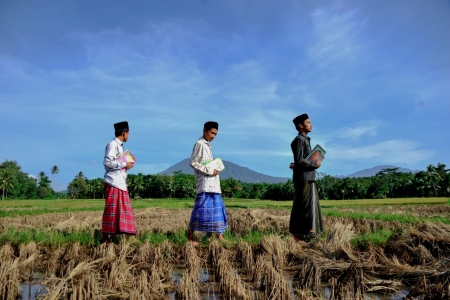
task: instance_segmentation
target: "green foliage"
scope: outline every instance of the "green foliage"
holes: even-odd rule
[[[94,235],[88,231],[84,230],[79,231],[63,232],[56,230],[48,230],[25,228],[18,230],[10,228],[0,233],[0,244],[4,244],[8,242],[15,246],[19,246],[21,244],[26,244],[32,241],[39,243],[45,246],[53,246],[77,243],[84,245],[94,245],[99,242],[95,240]]]
[[[355,237],[350,241],[352,245],[357,247],[361,249],[366,249],[369,245],[384,247],[389,239],[393,236],[393,232],[389,230],[378,230],[378,231],[370,233],[365,233],[361,235],[358,235]]]
[[[16,161],[9,161],[7,160],[0,165],[0,188],[2,191],[2,200],[7,199],[21,199],[52,198],[54,192],[50,186],[51,182],[44,172],[39,173],[36,179],[31,177],[26,173],[22,172],[20,167]]]
[[[338,178],[318,172],[316,182],[320,199],[388,199],[422,197],[450,197],[450,173],[445,164],[438,163],[436,167],[429,164],[425,170],[415,174],[398,172],[398,168],[387,168],[382,170],[375,176],[359,178]],[[195,176],[178,171],[170,175],[161,175],[129,174],[127,180],[128,188],[131,199],[179,198],[184,199],[195,199]],[[5,160],[0,166],[0,188],[2,192],[2,199],[46,199],[55,198],[55,194],[51,186],[51,182],[45,172],[40,172],[35,180],[21,171],[17,162]],[[265,183],[246,183],[231,178],[221,181],[222,194],[224,198],[279,200],[292,200],[294,196],[294,186],[292,180],[282,183],[269,184]],[[68,190],[69,196],[73,199],[92,199],[103,198],[103,178],[87,179],[80,171],[69,185]],[[59,168],[55,165],[50,170],[54,176],[59,173]]]
[[[89,188],[86,180],[82,172],[80,172],[73,181],[69,183],[68,188],[68,193],[72,198],[72,199],[85,197],[84,196],[88,193]]]

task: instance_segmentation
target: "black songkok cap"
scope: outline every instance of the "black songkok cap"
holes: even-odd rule
[[[212,128],[214,128],[218,130],[218,123],[213,121],[209,121],[204,124],[204,129],[208,130]]]
[[[126,121],[122,121],[124,122],[115,123],[114,126],[116,132],[130,131],[129,130],[128,122]]]
[[[309,116],[307,114],[303,114],[301,115],[300,115],[293,119],[293,122],[296,127],[300,124],[303,124],[305,120],[309,119]]]

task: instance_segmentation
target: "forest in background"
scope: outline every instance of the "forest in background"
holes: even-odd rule
[[[348,177],[340,178],[318,172],[316,181],[320,199],[327,200],[354,199],[401,198],[422,197],[450,197],[450,171],[445,164],[439,163],[435,166],[429,164],[425,170],[414,173],[407,173],[399,172],[397,168],[387,168],[370,177],[352,178]],[[15,161],[6,161],[0,164],[0,179],[1,199],[54,199],[59,198],[82,199],[94,199],[103,198],[103,178],[89,179],[80,171],[69,184],[66,192],[54,192],[52,185],[52,179],[44,172],[40,172],[37,177],[33,177],[22,171],[20,165]],[[130,196],[135,199],[144,198],[195,198],[195,179],[194,175],[182,173],[181,171],[175,171],[172,175],[148,174],[129,174],[127,180]],[[222,195],[227,198],[263,199],[280,200],[292,200],[294,196],[294,186],[291,180],[281,183],[246,183],[230,178],[221,181]],[[55,165],[49,170],[54,181],[60,169]]]

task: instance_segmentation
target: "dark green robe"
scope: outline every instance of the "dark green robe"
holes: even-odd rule
[[[312,228],[317,234],[323,231],[323,225],[320,207],[316,185],[314,181],[302,180],[298,180],[294,182],[295,192],[289,226],[289,232],[297,236],[308,235]]]
[[[323,226],[318,194],[315,182],[316,166],[305,159],[311,153],[310,139],[307,135],[299,133],[299,135],[295,138],[291,144],[294,160],[293,180],[295,191],[293,205],[291,213],[289,228],[289,232],[296,236],[307,235],[312,229],[317,234],[323,231]]]

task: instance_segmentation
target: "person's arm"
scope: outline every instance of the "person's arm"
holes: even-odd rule
[[[196,143],[194,146],[191,156],[190,161],[190,166],[195,169],[194,170],[198,171],[203,174],[213,176],[217,174],[217,172],[214,172],[215,170],[209,167],[207,167],[200,162],[201,158],[202,151],[202,147],[204,147],[204,145],[200,143]]]
[[[312,171],[320,167],[320,162],[312,163],[304,158],[305,155],[304,150],[304,144],[305,142],[299,138],[298,138],[293,141],[292,145],[292,149],[294,156],[294,166],[297,166],[306,171]]]
[[[116,160],[117,154],[117,149],[115,148],[113,143],[109,143],[106,147],[105,152],[104,163],[103,161],[104,166],[105,166],[110,169],[119,170],[123,168],[128,168],[127,162],[123,162],[119,161]]]

